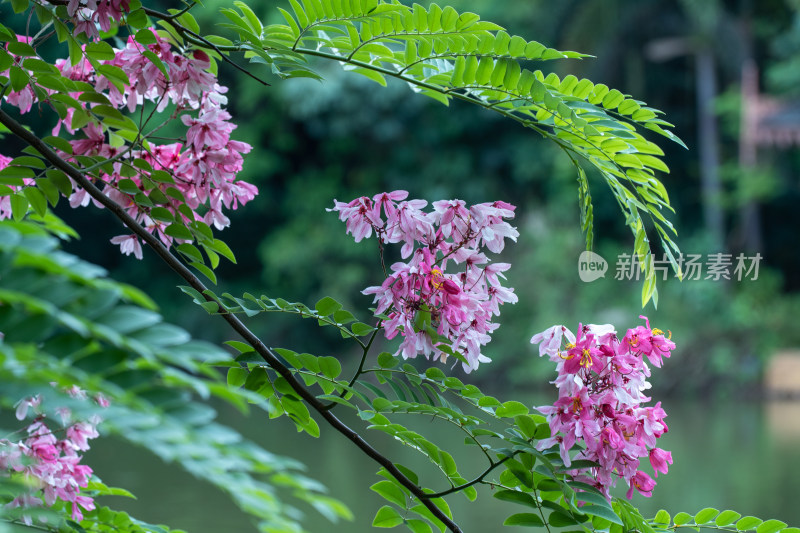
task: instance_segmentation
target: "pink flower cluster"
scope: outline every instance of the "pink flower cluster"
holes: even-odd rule
[[[10,218],[12,214],[10,196],[6,195],[4,196],[0,196],[0,220]],[[12,159],[0,154],[0,170],[1,170],[7,167]],[[11,190],[17,189],[13,186],[9,187],[13,189]]]
[[[634,488],[648,498],[656,483],[648,474],[639,469],[641,458],[648,457],[657,478],[659,472],[666,474],[672,461],[671,453],[656,447],[656,440],[669,429],[664,421],[666,414],[659,402],[649,408],[641,405],[652,400],[642,392],[649,388],[650,369],[645,359],[660,368],[664,357],[669,357],[676,345],[660,330],[650,328],[649,320],[642,316],[647,325],[629,329],[620,341],[612,325],[579,325],[577,336],[563,326],[554,326],[534,336],[530,341],[539,345],[539,356],[547,354],[557,365],[558,378],[554,381],[560,397],[553,405],[537,408],[547,417],[552,437],[538,441],[537,449],[544,450],[557,444],[565,466],[569,467],[575,459],[588,460],[597,463],[596,467],[571,471],[576,479],[593,485],[610,497],[609,489],[621,478],[629,485],[627,497],[631,499]],[[578,440],[586,446],[571,458],[570,452]]]
[[[51,506],[58,500],[72,503],[71,518],[77,522],[83,519],[82,509],[89,511],[95,508],[93,498],[80,494],[80,488],[87,488],[93,469],[80,463],[82,456],[77,452],[89,450],[88,440],[98,437],[96,427],[101,419],[96,416],[87,421],[73,421],[70,410],[64,407],[54,409],[61,420],[61,428],[55,430],[47,425],[45,416],[40,409],[42,398],[38,395],[21,400],[17,405],[16,414],[17,420],[25,420],[30,409],[34,410],[34,421],[23,430],[27,436],[17,442],[0,438],[0,476],[22,476],[31,489],[5,505],[9,508]],[[74,386],[66,391],[73,397],[86,399],[86,392]],[[108,401],[103,395],[97,395],[94,400],[102,407],[108,407]],[[23,516],[23,521],[28,525],[32,524],[31,516]]]
[[[519,232],[504,220],[513,218],[515,207],[504,202],[484,203],[469,207],[461,200],[445,200],[434,202],[432,212],[421,211],[428,203],[422,200],[406,201],[407,191],[396,191],[356,199],[348,203],[334,201],[335,207],[328,211],[336,211],[357,242],[374,233],[379,241],[383,255],[383,244],[402,243],[401,256],[408,261],[391,264],[391,273],[381,285],[364,289],[363,294],[372,294],[377,305],[376,314],[388,316],[381,323],[387,339],[393,339],[398,333],[404,338],[396,354],[410,359],[422,354],[427,358],[446,362],[448,355],[460,354],[464,370],[468,372],[477,369],[479,363],[491,361],[480,352],[498,325],[491,320],[499,314],[499,305],[518,301],[513,289],[503,287],[500,280],[510,265],[505,263],[492,263],[480,249],[484,247],[496,253],[503,249],[506,237],[516,241]],[[445,272],[452,264],[454,273]]]
[[[72,154],[60,153],[66,160],[77,161],[78,156],[98,156],[115,160],[109,172],[99,171],[99,184],[105,194],[121,205],[150,232],[157,235],[167,247],[177,240],[165,232],[171,222],[152,217],[150,207],[136,203],[130,189],[120,190],[120,180],[129,178],[142,193],[153,195],[152,189],[160,190],[157,201],[182,225],[200,220],[219,229],[230,225],[223,209],[235,209],[253,199],[258,192],[255,186],[235,179],[243,164],[243,155],[252,149],[249,144],[231,139],[231,134],[236,127],[225,109],[227,88],[220,86],[210,71],[210,60],[204,52],[195,49],[190,56],[172,50],[171,44],[153,31],[155,44],[143,45],[130,37],[124,49],[116,51],[116,58],[101,63],[121,70],[130,82],[120,87],[100,73],[84,58],[74,65],[68,60],[57,60],[56,66],[63,76],[77,82],[90,84],[99,95],[80,101],[81,92],[69,94],[91,118],[81,129],[82,138],[70,141]],[[92,114],[97,106],[108,106],[132,112],[151,101],[159,112],[172,105],[174,111],[169,119],[179,117],[186,128],[184,141],[159,145],[153,136],[139,149],[120,143],[122,137],[112,137],[100,117],[108,111]],[[27,113],[36,101],[32,86],[37,77],[31,71],[32,84],[6,96],[6,102],[18,107],[21,113]],[[111,239],[124,253],[142,257],[141,243],[135,235],[122,235]],[[77,133],[71,126],[77,109],[69,107],[53,129],[54,136],[63,128],[71,134]],[[86,206],[90,200],[88,193],[73,183],[73,191],[69,198],[71,207]],[[0,200],[0,219],[11,216],[8,196]],[[152,53],[159,58],[167,73],[145,56],[144,52]],[[167,171],[169,179],[152,179],[154,171]],[[159,126],[146,126],[143,131],[158,130]],[[21,58],[15,57],[15,63],[21,67]],[[183,204],[191,210],[180,209]]]
[[[120,22],[124,13],[129,11],[129,0],[69,0],[67,7],[67,12],[74,24],[74,35],[83,33],[90,39],[99,39],[98,25],[103,32],[108,32],[111,26],[111,21]]]

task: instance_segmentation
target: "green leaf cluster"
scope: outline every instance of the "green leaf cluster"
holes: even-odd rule
[[[800,529],[793,527],[787,527],[787,523],[777,520],[765,520],[752,516],[743,516],[738,512],[730,510],[720,511],[714,508],[705,508],[692,515],[681,511],[673,516],[665,510],[661,510],[651,519],[646,524],[649,532],[666,532],[673,531],[679,528],[691,528],[697,530],[704,529],[735,532],[776,533],[799,533]]]
[[[63,389],[74,384],[93,392],[101,392],[111,399],[111,406],[101,412],[106,422],[100,431],[109,430],[171,462],[175,462],[199,478],[216,485],[244,510],[256,518],[262,530],[299,531],[295,509],[284,500],[283,490],[335,517],[350,516],[340,503],[324,494],[321,484],[300,473],[303,466],[294,460],[277,456],[244,439],[235,431],[214,421],[217,412],[204,402],[214,397],[247,411],[249,397],[229,388],[206,362],[227,357],[227,352],[208,343],[192,340],[184,330],[164,322],[149,299],[136,289],[104,278],[104,270],[59,251],[57,242],[30,223],[4,222],[0,224],[0,330],[5,334],[0,344],[0,379],[4,384],[0,399],[7,407],[23,397],[38,393],[54,394],[50,382]],[[94,408],[71,404],[77,416],[89,416]],[[106,518],[87,514],[105,523],[109,511],[96,510]]]
[[[660,147],[642,135],[646,129],[683,145],[669,129],[673,126],[659,117],[663,113],[604,84],[523,67],[527,62],[586,57],[580,53],[559,51],[505,32],[500,26],[480,20],[479,16],[432,4],[428,9],[416,4],[409,8],[397,1],[373,0],[345,1],[323,0],[291,1],[291,12],[281,9],[287,25],[265,25],[242,2],[235,3],[238,9],[223,9],[230,22],[224,26],[237,33],[242,44],[227,49],[243,51],[252,62],[268,64],[274,73],[284,77],[320,77],[307,60],[315,57],[339,62],[347,69],[384,85],[389,77],[407,82],[412,89],[448,105],[453,98],[467,101],[507,117],[551,140],[566,151],[578,170],[580,218],[588,249],[592,247],[592,204],[584,164],[604,178],[634,235],[634,251],[644,275],[643,306],[652,298],[657,303],[656,279],[646,226],[653,228],[677,274],[681,272],[675,257],[680,251],[672,239],[676,232],[664,211],[673,211],[666,191],[656,172],[669,172]]]

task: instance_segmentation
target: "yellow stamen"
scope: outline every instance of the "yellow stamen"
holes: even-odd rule
[[[438,267],[434,267],[431,271],[431,284],[434,288],[438,290],[443,287],[443,276],[442,272]]]
[[[558,354],[560,358],[567,360],[571,359],[575,355],[562,355],[562,351],[559,351]],[[568,343],[565,347],[567,351],[568,351],[574,348],[576,346],[572,343]]]
[[[659,335],[663,335],[664,333],[663,331],[657,328],[653,328],[652,331],[652,333],[654,336]]]
[[[573,411],[579,414],[582,408],[581,400],[579,396],[576,396],[573,400]]]

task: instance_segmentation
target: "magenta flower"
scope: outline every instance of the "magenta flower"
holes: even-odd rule
[[[633,489],[636,488],[644,497],[652,497],[652,490],[657,483],[647,474],[641,471],[636,471],[631,480],[631,485],[626,495],[628,499],[632,498]]]
[[[669,452],[656,447],[656,440],[669,430],[664,421],[666,413],[658,402],[650,408],[643,405],[651,400],[644,393],[650,386],[646,379],[650,372],[644,357],[653,354],[668,356],[674,345],[657,330],[651,330],[646,318],[646,325],[629,330],[620,342],[612,325],[579,325],[576,338],[564,326],[554,326],[532,337],[532,343],[539,343],[539,355],[548,354],[557,367],[558,377],[554,380],[559,396],[553,405],[537,408],[547,419],[553,437],[537,442],[536,449],[543,450],[557,444],[564,464],[568,469],[574,459],[584,459],[597,463],[597,467],[569,470],[573,478],[594,485],[610,498],[610,490],[620,478],[629,485],[628,497],[632,496],[634,488],[648,497],[656,483],[639,469],[641,460],[647,456],[656,472],[666,473],[672,458]],[[578,441],[586,446],[571,457],[571,448]]]
[[[420,200],[405,200],[408,194],[405,190],[377,194],[371,198],[364,196],[347,203],[335,201],[332,209],[346,225],[346,230],[357,242],[374,234],[381,244],[402,243],[401,256],[408,261],[391,264],[391,272],[379,286],[368,287],[362,293],[373,295],[377,314],[386,314],[388,318],[382,321],[385,337],[390,340],[399,334],[404,338],[395,354],[410,359],[421,354],[428,358],[445,362],[451,353],[459,353],[466,372],[476,369],[480,363],[490,361],[481,351],[498,325],[492,322],[492,317],[499,315],[501,305],[518,301],[512,289],[502,286],[503,272],[510,267],[506,264],[491,264],[478,247],[485,245],[491,249],[500,249],[505,238],[516,238],[517,232],[503,219],[513,217],[513,206],[500,202],[467,208],[465,202],[457,200],[435,202],[431,213],[421,212],[427,203]],[[459,265],[457,272],[447,272],[450,265]]]
[[[584,334],[582,326],[579,325],[578,335],[574,344],[567,350],[566,354],[561,356],[565,359],[564,368],[565,372],[572,374],[576,374],[582,368],[598,373],[603,369],[602,351],[597,348],[594,336],[590,333]]]
[[[235,179],[242,168],[243,156],[251,150],[250,145],[230,138],[236,127],[226,109],[226,89],[217,83],[207,54],[197,51],[189,55],[174,50],[169,42],[152,30],[155,43],[145,46],[130,36],[124,48],[116,51],[115,58],[101,62],[120,69],[129,80],[120,87],[118,79],[108,80],[85,59],[72,65],[70,60],[57,60],[54,65],[67,78],[90,86],[113,106],[132,112],[149,101],[159,113],[172,104],[186,129],[183,142],[162,145],[149,138],[146,150],[131,150],[125,146],[112,146],[107,128],[97,121],[91,121],[77,131],[71,127],[75,109],[71,106],[51,130],[55,136],[63,125],[68,133],[79,136],[69,141],[73,152],[59,154],[69,161],[81,156],[121,157],[114,163],[112,172],[100,172],[94,179],[106,195],[118,203],[149,232],[155,235],[168,247],[176,240],[166,234],[166,225],[152,221],[149,209],[133,201],[133,195],[121,191],[118,186],[123,168],[130,170],[132,161],[139,159],[159,171],[166,171],[173,183],[156,180],[156,186],[169,197],[168,188],[174,188],[185,200],[180,202],[171,197],[163,206],[181,223],[202,221],[219,229],[229,226],[228,209],[235,209],[253,199],[258,191],[253,185]],[[68,0],[67,10],[75,26],[74,32],[96,39],[99,29],[108,30],[112,22],[120,20],[129,7],[129,0]],[[11,91],[3,97],[3,102],[14,106],[24,113],[37,103],[39,95],[24,87],[18,92]],[[141,243],[132,237],[120,236],[113,240],[123,252],[141,258]],[[71,208],[88,205],[91,199],[86,192],[72,183],[72,193],[68,195]],[[152,187],[151,172],[141,164],[137,175],[125,177],[146,190]],[[10,196],[0,197],[0,219],[11,217]],[[95,104],[94,98],[84,103],[77,92],[69,94],[88,112]],[[157,65],[144,55],[145,51],[158,57],[162,64]],[[190,207],[191,213],[178,209],[182,206]],[[9,77],[8,69],[0,74]]]
[[[40,395],[35,395],[35,396],[22,399],[16,404],[16,408],[15,415],[18,420],[23,420],[27,417],[28,409],[30,408],[37,409],[41,403],[41,399]]]
[[[141,244],[137,236],[132,234],[128,235],[122,235],[113,237],[110,241],[111,243],[119,245],[122,253],[126,255],[133,254],[138,259],[143,259],[143,252]]]
[[[53,428],[48,426],[45,414],[39,413],[36,419],[23,430],[27,436],[18,442],[0,439],[0,475],[19,476],[29,490],[8,504],[8,508],[50,506],[61,500],[72,505],[72,519],[79,521],[83,519],[82,511],[95,509],[93,498],[79,493],[80,489],[88,486],[93,470],[88,466],[80,463],[83,458],[76,451],[89,449],[88,440],[98,437],[96,426],[100,421],[99,417],[93,417],[89,420],[78,422],[66,428]],[[41,402],[37,396],[19,401],[18,406],[24,406],[21,411],[33,407],[39,410]],[[86,392],[74,385],[64,391],[77,399],[87,400]],[[56,406],[55,411],[65,419],[69,419],[69,409]],[[23,514],[23,522],[29,525],[34,524],[31,517]],[[98,394],[97,398],[104,398],[101,402],[107,404],[105,397]],[[20,412],[20,419],[24,419],[26,413]],[[64,435],[61,439],[56,435]]]
[[[563,337],[566,337],[569,343],[574,344],[575,340],[575,336],[565,327],[561,325],[555,325],[542,332],[535,335],[531,338],[530,343],[539,345],[539,353],[540,357],[546,354],[552,357],[557,356],[560,352]]]
[[[345,203],[334,200],[335,207],[326,211],[338,211],[340,220],[346,222],[346,232],[351,234],[356,242],[360,242],[361,240],[370,236],[374,227],[382,227],[382,220],[373,218],[374,214],[372,199],[366,197],[362,197],[354,200],[349,203]]]
[[[639,326],[634,329],[628,330],[622,342],[633,352],[647,357],[654,366],[659,367],[663,364],[662,357],[669,357],[675,345],[672,341],[665,337],[662,331],[656,328],[651,330],[649,320],[643,316],[639,316],[646,321],[646,326]]]
[[[659,448],[654,448],[649,451],[649,456],[651,464],[655,472],[655,476],[658,477],[659,472],[666,474],[668,473],[668,468],[667,464],[673,464],[671,453]]]

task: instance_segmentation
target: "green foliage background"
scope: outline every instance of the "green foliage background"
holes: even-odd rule
[[[241,177],[258,185],[261,192],[253,204],[233,215],[232,228],[222,235],[238,255],[237,269],[221,270],[222,286],[235,293],[258,287],[262,292],[308,302],[330,293],[352,308],[370,303],[358,291],[380,281],[377,252],[372,243],[353,244],[334,215],[324,211],[332,202],[394,189],[408,189],[411,196],[430,200],[459,197],[470,203],[502,199],[518,204],[519,243],[503,257],[514,265],[508,276],[521,302],[504,310],[501,329],[489,351],[496,361],[490,380],[527,387],[544,382],[527,339],[552,323],[573,324],[588,317],[599,323],[638,315],[640,282],[613,280],[617,254],[631,252],[631,236],[619,219],[617,206],[599,176],[589,176],[595,207],[595,250],[610,262],[606,278],[585,285],[577,277],[577,258],[584,245],[577,224],[579,216],[574,169],[558,150],[516,125],[468,104],[453,102],[456,113],[427,98],[410,98],[408,86],[390,80],[388,89],[378,90],[373,82],[344,72],[335,64],[319,65],[326,82],[298,78],[264,87],[244,76],[226,79],[233,116],[241,118],[236,136],[254,145]],[[556,47],[595,54],[599,59],[563,60],[555,68],[649,97],[648,103],[665,111],[691,150],[664,145],[672,173],[663,178],[679,214],[679,241],[685,253],[750,252],[737,248],[737,206],[755,194],[761,202],[765,246],[758,281],[731,282],[669,280],[661,285],[660,308],[644,310],[656,326],[671,329],[681,346],[682,362],[664,370],[660,385],[666,390],[729,390],[757,383],[765,361],[776,348],[796,345],[800,339],[790,320],[800,309],[794,290],[800,288],[796,201],[800,192],[794,173],[799,163],[796,151],[762,150],[763,169],[743,175],[736,170],[738,123],[737,87],[743,47],[736,33],[737,24],[752,28],[752,48],[765,73],[766,91],[789,90],[799,17],[792,2],[718,2],[662,1],[562,2],[459,0],[452,5],[460,10],[473,10],[509,29]],[[693,55],[684,55],[661,63],[647,60],[647,46],[663,38],[683,38],[715,46],[720,90],[719,109],[725,182],[722,204],[729,229],[726,249],[711,249],[701,212]],[[163,268],[150,259],[140,264],[118,256],[113,247],[77,242],[69,249],[112,268],[113,273],[130,282],[146,277],[164,285],[156,295],[166,315],[191,331],[207,333],[216,326],[186,311],[169,275],[152,277],[146,273]],[[258,332],[276,344],[318,351],[327,349],[326,336],[310,339],[299,326],[280,318],[260,323]],[[97,227],[95,213],[63,211],[59,213],[79,229]],[[202,24],[214,24],[213,15],[225,2],[209,2],[199,14]],[[263,6],[260,17],[275,12],[273,4]]]
[[[377,251],[372,243],[353,244],[333,214],[324,212],[334,198],[344,200],[385,190],[408,189],[413,197],[432,199],[459,197],[470,203],[503,199],[518,204],[519,244],[507,250],[503,259],[514,264],[509,279],[521,302],[503,313],[503,327],[491,347],[492,367],[469,378],[489,390],[542,386],[550,379],[550,366],[540,363],[527,339],[553,322],[573,326],[583,319],[627,325],[639,311],[641,282],[614,281],[614,257],[631,251],[631,239],[600,176],[590,175],[595,203],[595,251],[610,261],[607,278],[587,285],[578,280],[576,262],[585,242],[580,232],[574,168],[562,154],[518,125],[457,101],[455,114],[432,100],[413,98],[404,84],[392,81],[386,91],[331,64],[317,67],[328,81],[293,80],[264,87],[244,77],[222,79],[231,86],[230,106],[240,125],[236,137],[254,145],[241,177],[260,186],[261,196],[235,216],[224,238],[237,253],[239,266],[220,269],[221,292],[269,294],[308,303],[330,294],[354,310],[370,305],[358,291],[381,280]],[[733,283],[669,280],[661,285],[661,307],[645,311],[654,325],[670,330],[681,348],[679,364],[669,365],[657,380],[662,392],[740,392],[758,382],[764,363],[776,348],[795,345],[800,335],[791,323],[799,310],[796,233],[796,152],[766,152],[763,167],[745,173],[736,168],[737,70],[746,53],[736,43],[736,23],[752,26],[752,52],[762,64],[768,89],[792,97],[797,8],[786,2],[561,2],[463,2],[452,3],[555,47],[594,53],[602,59],[564,62],[559,72],[572,72],[650,99],[649,104],[665,110],[687,143],[695,148],[693,56],[681,56],[659,64],[647,60],[646,48],[656,39],[682,37],[698,46],[715,47],[720,84],[719,115],[723,119],[722,146],[726,191],[720,200],[730,229],[726,250],[741,252],[737,239],[737,208],[754,198],[763,204],[765,244],[759,280]],[[8,342],[25,343],[25,332],[57,352],[25,386],[45,383],[54,375],[75,381],[83,364],[96,374],[131,380],[137,397],[154,398],[150,405],[119,406],[116,431],[152,448],[154,429],[125,426],[126,415],[135,419],[134,406],[157,418],[162,426],[178,427],[188,448],[197,440],[204,445],[188,454],[206,457],[210,464],[189,462],[184,466],[224,488],[235,484],[213,468],[237,453],[258,455],[261,479],[248,479],[259,493],[257,515],[266,520],[291,522],[293,510],[261,493],[286,481],[271,468],[295,468],[296,464],[222,441],[231,434],[213,425],[216,440],[194,435],[214,417],[213,410],[169,411],[188,404],[188,392],[170,390],[194,385],[193,374],[208,369],[147,352],[152,368],[127,368],[124,352],[109,360],[102,357],[110,340],[100,335],[90,353],[75,355],[63,339],[50,342],[47,330],[30,332],[6,316],[15,334]],[[168,320],[215,344],[231,336],[175,290],[176,278],[152,257],[136,263],[101,241],[121,232],[107,212],[59,210],[87,239],[66,246],[76,255],[111,268],[112,276],[148,288]],[[684,253],[715,253],[701,214],[696,148],[688,152],[667,146],[672,174],[664,180],[681,215],[679,230]],[[309,336],[306,324],[288,317],[262,318],[255,328],[269,343],[324,355],[333,354],[351,367],[358,354],[340,354],[334,327]],[[300,484],[294,496],[340,515],[348,514],[332,500],[326,500],[315,483],[294,472],[289,481]],[[220,400],[244,405],[223,386],[214,390]],[[698,525],[712,519],[732,524],[707,510],[693,518]],[[183,331],[169,326],[161,337],[185,339]],[[215,13],[227,3],[211,2],[198,15]],[[21,348],[12,356],[31,359],[41,355]],[[232,494],[242,507],[253,506],[247,495]],[[673,525],[691,523],[691,516],[676,515]],[[117,291],[105,304],[109,310],[122,297]],[[159,372],[170,377],[162,382],[150,379]],[[40,295],[20,295],[22,302]],[[140,309],[138,316],[158,316]],[[98,388],[115,386],[98,380]]]

